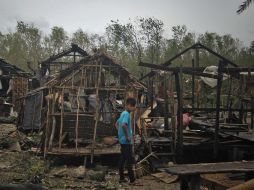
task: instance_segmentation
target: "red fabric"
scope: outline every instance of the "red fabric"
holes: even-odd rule
[[[183,126],[188,126],[191,120],[190,116],[189,118],[189,113],[184,113],[183,116]]]

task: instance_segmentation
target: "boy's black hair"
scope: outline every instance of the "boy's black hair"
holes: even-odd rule
[[[126,103],[126,105],[135,106],[136,104],[136,99],[134,98],[127,98]]]

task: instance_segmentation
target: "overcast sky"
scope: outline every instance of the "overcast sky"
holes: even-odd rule
[[[199,34],[207,31],[212,32],[216,32],[220,34],[225,34],[229,33],[243,41],[245,45],[249,45],[254,39],[254,2],[242,15],[237,15],[236,11],[238,7],[244,0],[0,0],[0,31],[4,33],[14,28],[17,21],[21,20],[25,22],[32,22],[44,32],[48,33],[53,26],[62,26],[69,34],[80,28],[88,32],[98,33],[102,34],[105,30],[106,25],[112,20],[118,19],[123,22],[127,22],[129,18],[133,19],[138,16],[145,17],[154,17],[162,20],[166,27],[166,35],[170,36],[170,27],[177,25],[186,25],[189,30]]]

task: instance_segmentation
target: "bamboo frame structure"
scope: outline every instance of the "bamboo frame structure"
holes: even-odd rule
[[[187,111],[193,112],[198,111],[207,112],[211,112],[215,113],[216,121],[214,125],[215,130],[214,132],[213,157],[215,161],[218,157],[218,150],[219,138],[218,138],[220,130],[219,114],[226,111],[229,115],[232,112],[239,112],[240,119],[242,120],[243,114],[248,112],[251,113],[251,129],[254,125],[254,116],[253,118],[254,108],[253,104],[254,100],[253,95],[250,91],[251,97],[250,96],[251,108],[243,108],[243,93],[244,89],[243,85],[240,85],[240,93],[235,95],[235,97],[239,98],[240,102],[239,108],[232,108],[230,102],[230,97],[234,96],[232,89],[232,79],[239,80],[242,72],[248,73],[248,77],[251,78],[251,72],[254,72],[254,67],[240,67],[236,64],[209,48],[199,43],[197,43],[187,48],[164,63],[159,65],[157,64],[143,63],[145,62],[140,61],[139,66],[151,68],[151,71],[140,79],[141,81],[148,76],[149,83],[158,76],[156,73],[162,74],[161,73],[162,70],[166,73],[171,73],[175,75],[175,85],[177,94],[178,110],[178,125],[177,129],[178,131],[177,135],[179,151],[178,152],[179,157],[181,158],[183,143],[182,141],[183,139],[181,119],[182,115],[183,108]],[[217,79],[216,96],[216,107],[200,107],[200,102],[198,101],[198,97],[195,97],[195,84],[195,77],[205,77],[213,79]],[[205,68],[200,66],[200,60],[199,55],[201,49],[206,51],[218,58],[218,74],[210,74],[203,72]],[[182,74],[191,75],[191,107],[183,107],[183,92],[182,86],[183,86],[181,77],[179,76]],[[190,50],[194,50],[193,58],[191,63],[191,67],[172,66],[173,61],[180,57],[184,54]],[[226,108],[220,106],[221,99],[222,83],[224,74],[230,77],[230,88],[227,93],[227,104]],[[251,88],[253,90],[253,84]],[[166,117],[165,119],[165,125],[166,123]],[[153,78],[151,77],[156,76]],[[244,84],[246,83],[242,82]]]
[[[213,76],[209,75],[205,77],[218,79],[217,84],[216,90],[217,88],[216,99],[216,108],[202,108],[196,107],[188,108],[184,108],[183,103],[183,97],[182,80],[181,73],[192,75],[202,76],[204,75],[199,73],[200,68],[196,68],[192,69],[185,67],[167,67],[159,65],[152,64],[140,63],[140,65],[150,68],[154,68],[165,71],[170,71],[174,73],[175,77],[175,81],[178,103],[178,121],[179,121],[177,130],[178,130],[177,136],[178,142],[178,150],[179,162],[181,162],[183,146],[183,135],[182,130],[183,132],[182,123],[182,112],[183,108],[190,111],[201,111],[214,112],[216,113],[216,117],[214,137],[214,148],[213,157],[215,161],[218,157],[218,153],[219,137],[218,139],[220,129],[219,128],[219,115],[221,111],[230,111],[249,112],[253,113],[253,105],[251,109],[235,108],[221,108],[220,104],[221,98],[221,92],[223,73],[225,72],[232,77],[238,77],[239,73],[243,71],[247,71],[249,72],[254,71],[254,68],[240,68],[236,67],[232,68],[225,68],[228,63],[220,59],[218,66],[218,74]],[[253,121],[253,114],[250,119]],[[254,124],[251,122],[251,126]],[[242,93],[242,89],[240,92]]]
[[[95,155],[110,153],[120,153],[120,147],[118,146],[115,148],[105,146],[100,148],[95,145],[102,138],[108,136],[115,136],[116,132],[114,126],[115,119],[110,120],[110,123],[104,123],[104,118],[107,113],[113,116],[120,113],[124,108],[111,107],[113,110],[106,111],[106,108],[102,110],[102,103],[109,101],[110,95],[115,98],[123,98],[123,103],[129,92],[134,92],[136,99],[139,91],[145,89],[144,85],[140,83],[127,72],[122,66],[118,64],[111,58],[104,54],[99,54],[79,61],[73,62],[72,66],[68,67],[66,70],[60,71],[59,75],[47,82],[42,90],[48,94],[46,123],[45,131],[44,156],[48,154],[73,154],[78,155],[91,156],[92,163]],[[55,117],[56,125],[54,131],[51,123]],[[91,101],[95,100],[95,106],[93,109]],[[50,63],[48,61],[43,64],[46,66]]]

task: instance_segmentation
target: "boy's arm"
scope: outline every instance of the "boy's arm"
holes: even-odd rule
[[[130,142],[130,137],[128,135],[127,128],[127,124],[126,123],[122,123],[122,129],[127,142]]]

